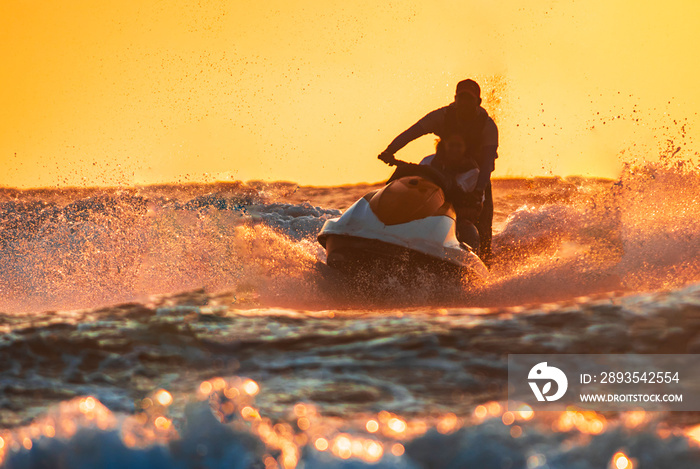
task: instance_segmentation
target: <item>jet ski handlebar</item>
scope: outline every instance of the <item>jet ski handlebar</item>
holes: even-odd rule
[[[450,181],[445,175],[435,168],[429,165],[422,165],[406,162],[399,160],[395,160],[393,165],[397,168],[387,182],[387,184],[395,180],[405,177],[415,176],[424,178],[436,184],[446,193],[450,192],[452,187],[451,186]]]

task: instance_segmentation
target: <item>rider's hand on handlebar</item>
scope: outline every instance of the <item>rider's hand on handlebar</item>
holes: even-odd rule
[[[484,191],[476,189],[469,194],[471,200],[471,204],[475,212],[476,217],[477,219],[483,208],[484,195]]]
[[[387,164],[391,166],[396,165],[397,160],[396,159],[394,155],[394,154],[385,151],[378,155],[378,159],[379,159]]]
[[[482,190],[475,190],[474,193],[476,197],[476,201],[477,217],[480,215],[483,209],[484,195],[484,191]]]

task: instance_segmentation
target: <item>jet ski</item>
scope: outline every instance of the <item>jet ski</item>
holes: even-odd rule
[[[488,270],[482,261],[468,245],[459,242],[456,236],[456,215],[451,203],[446,198],[448,183],[439,171],[428,165],[419,165],[397,161],[397,169],[383,188],[370,192],[356,202],[339,217],[327,220],[318,235],[318,241],[326,249],[328,266],[339,271],[353,274],[359,271],[401,271],[427,269],[462,278],[482,279],[488,276]]]

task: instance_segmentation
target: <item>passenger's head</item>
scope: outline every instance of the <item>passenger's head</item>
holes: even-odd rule
[[[466,118],[470,118],[476,115],[479,107],[482,101],[480,95],[480,86],[473,80],[468,79],[460,81],[457,85],[455,96],[455,104],[460,115],[460,117]]]
[[[458,134],[453,134],[439,141],[437,150],[444,164],[449,167],[449,166],[458,167],[464,160],[466,149],[466,145],[463,138]]]

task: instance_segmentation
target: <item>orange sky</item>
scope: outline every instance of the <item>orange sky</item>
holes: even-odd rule
[[[494,90],[501,103],[490,103],[502,134],[496,175],[580,174],[612,177],[619,171],[621,151],[627,157],[656,155],[668,137],[692,156],[700,127],[696,110],[700,101],[698,47],[700,43],[700,2],[671,0],[662,3],[617,0],[547,1],[484,0],[379,2],[359,0],[151,2],[136,1],[66,0],[61,2],[11,0],[0,3],[0,108],[0,186],[128,185],[161,182],[240,179],[292,180],[305,184],[335,184],[383,180],[391,171],[375,158],[397,134],[431,110],[451,102],[456,82],[470,76],[480,80],[485,93]],[[423,137],[396,155],[413,162],[432,151],[434,137]]]

